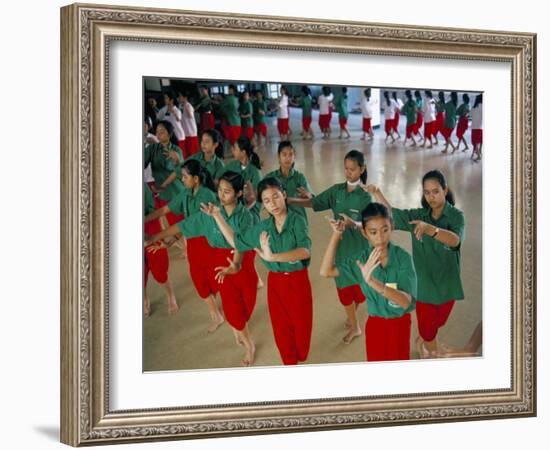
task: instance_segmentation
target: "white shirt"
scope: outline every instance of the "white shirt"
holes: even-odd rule
[[[385,118],[388,119],[393,119],[398,108],[398,104],[397,103],[394,99],[390,99],[390,104],[389,106],[385,100],[384,99],[383,105],[384,103],[384,110]]]
[[[283,95],[278,99],[277,110],[277,118],[280,119],[286,119],[289,117],[288,108],[288,97],[287,95]]]
[[[181,124],[182,112],[175,106],[170,113],[166,116],[167,110],[167,106],[164,106],[157,115],[157,120],[165,120],[171,123],[173,127],[176,138],[180,141],[185,139],[185,133]]]
[[[363,118],[372,118],[373,115],[372,102],[365,97],[363,96],[361,100],[360,105],[361,110]]]
[[[182,127],[186,136],[193,137],[197,136],[197,126],[194,115],[194,108],[188,101],[183,107],[182,117],[181,122]]]
[[[155,181],[152,175],[152,171],[151,164],[150,162],[144,170],[144,180],[146,183]],[[152,143],[157,143],[159,142],[156,136],[150,133],[148,133],[144,138],[144,145],[146,146]]]
[[[328,115],[330,112],[330,103],[333,99],[334,98],[333,94],[329,94],[329,96],[324,96],[326,95],[322,94],[318,97],[319,113],[321,115]]]
[[[474,108],[472,108],[470,112],[472,120],[472,129],[483,129],[482,107],[482,104],[480,104]]]
[[[430,123],[436,120],[436,103],[434,99],[432,98],[426,98],[424,102],[423,109],[422,113],[423,111],[424,122],[426,123]]]

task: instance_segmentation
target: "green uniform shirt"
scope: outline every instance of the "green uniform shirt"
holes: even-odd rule
[[[432,217],[430,208],[406,209],[391,208],[396,229],[412,232],[412,240],[413,258],[418,278],[418,299],[423,302],[439,305],[450,300],[464,300],[464,295],[460,272],[460,248],[464,238],[464,216],[462,212],[447,202],[439,219],[435,221]],[[420,220],[433,225],[439,228],[451,231],[457,234],[460,239],[460,244],[455,248],[451,248],[426,235],[422,235],[422,241],[418,241],[414,235],[414,225],[408,223],[413,220]]]
[[[215,193],[206,187],[201,185],[195,194],[192,189],[186,188],[169,202],[168,206],[173,213],[177,215],[183,214],[186,218],[200,211],[200,207],[201,203],[215,203],[217,199]]]
[[[242,175],[245,183],[250,181],[257,194],[258,183],[261,181],[262,177],[260,170],[254,165],[250,162],[243,170],[243,168],[239,160],[234,160],[225,165],[225,171],[232,171],[238,173]],[[260,211],[261,207],[261,199],[257,199],[256,204],[252,207],[252,211],[259,218]]]
[[[239,104],[238,100],[235,95],[230,94],[225,97],[221,105],[223,113],[227,121],[229,126],[241,126],[241,120],[239,112]]]
[[[340,95],[337,99],[335,106],[336,110],[341,118],[348,118],[349,113],[348,108],[348,100],[347,95]]]
[[[356,257],[349,258],[336,265],[340,273],[351,279],[355,280],[355,284],[359,284],[366,297],[369,316],[374,316],[388,318],[398,318],[414,310],[416,302],[417,286],[417,279],[415,270],[411,256],[402,248],[391,243],[388,243],[388,257],[386,267],[378,266],[373,272],[373,277],[385,285],[387,284],[394,288],[407,293],[411,296],[411,303],[406,309],[387,299],[368,285],[363,278],[361,271],[356,261],[363,263],[367,261],[373,248],[369,247]]]
[[[176,172],[176,179],[160,194],[160,198],[168,202],[179,193],[185,189],[181,177],[181,165],[184,161],[180,148],[170,143],[167,148],[177,152],[180,158],[180,164],[176,164],[164,154],[164,150],[160,142],[146,146],[144,150],[144,169],[150,163],[156,187],[160,187],[164,182],[172,173]]]
[[[415,100],[417,108],[417,111],[422,111],[423,107],[423,100],[420,98]]]
[[[404,105],[401,111],[406,115],[407,122],[407,126],[409,126],[415,124],[417,119],[417,108],[418,110],[416,103],[411,99],[412,100],[407,100],[407,101]]]
[[[300,187],[304,188],[310,192],[313,192],[305,176],[300,172],[292,168],[287,177],[284,177],[280,169],[278,169],[267,174],[266,177],[275,177],[281,182],[287,194],[287,197],[298,197],[298,188]],[[299,214],[308,222],[307,216],[305,208],[293,205],[289,205],[288,208]]]
[[[203,113],[212,112],[212,103],[211,98],[207,95],[205,96],[201,96],[198,103],[195,105],[195,109],[196,109],[198,113]]]
[[[144,212],[144,216],[146,216],[150,213],[155,210],[155,206],[153,194],[151,190],[148,185],[144,182],[143,185],[143,200]]]
[[[202,167],[207,169],[211,176],[213,180],[218,180],[223,174],[226,171],[224,162],[214,154],[212,159],[210,161],[206,161],[205,157],[204,152],[200,151],[189,157],[189,159],[193,159],[197,160],[201,163]]]
[[[458,108],[456,112],[456,114],[460,117],[466,116],[468,115],[470,111],[470,107],[469,103],[462,103]]]
[[[265,231],[269,234],[269,243],[272,253],[281,253],[290,251],[299,248],[305,248],[311,251],[311,241],[308,235],[308,227],[303,217],[290,210],[280,233],[277,231],[274,218],[271,216],[257,224],[255,226],[235,235],[235,242],[238,251],[245,251],[260,247],[260,234]],[[262,260],[269,270],[275,272],[292,272],[301,270],[309,266],[310,258],[302,260],[282,263],[278,262],[269,262]]]
[[[182,221],[178,222],[178,226],[183,235],[187,238],[202,236],[206,237],[210,246],[217,248],[232,248],[224,237],[216,223],[214,218],[202,212],[199,212]],[[229,217],[227,214],[224,207],[220,205],[221,213],[226,221],[236,234],[249,230],[257,224],[258,219],[243,205],[239,202]]]
[[[312,206],[314,211],[322,211],[331,209],[335,219],[341,219],[340,213],[344,213],[356,222],[361,221],[361,213],[372,200],[371,195],[358,186],[351,192],[347,192],[347,182],[334,185],[316,196],[312,200]],[[351,229],[346,229],[337,250],[336,257],[336,263],[359,253],[368,246],[368,241],[364,238],[359,230]],[[357,284],[357,282],[341,275],[335,279],[337,287],[341,288]]]
[[[445,128],[449,128],[450,129],[455,127],[456,125],[456,106],[452,101],[448,101],[445,105],[445,119],[444,124]]]
[[[255,125],[264,124],[265,124],[266,120],[267,108],[267,103],[264,99],[260,101],[256,99],[253,103],[253,120]],[[260,111],[263,111],[264,114],[261,114]]]
[[[239,109],[239,113],[243,115],[248,115],[249,113],[250,117],[246,118],[241,117],[241,126],[244,128],[249,128],[253,127],[253,107],[251,101],[247,101],[240,104]]]
[[[437,113],[444,112],[445,110],[445,102],[441,101],[437,101],[436,104],[436,111]]]
[[[302,115],[303,118],[312,116],[312,99],[310,95],[308,95],[303,97],[301,101]]]

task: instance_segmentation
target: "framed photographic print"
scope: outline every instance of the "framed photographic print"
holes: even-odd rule
[[[62,65],[62,418],[62,441],[73,446],[129,442],[529,416],[536,415],[535,288],[535,140],[536,36],[532,34],[393,25],[73,4],[61,9]]]

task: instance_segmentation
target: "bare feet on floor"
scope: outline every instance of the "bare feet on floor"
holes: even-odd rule
[[[208,329],[208,334],[212,334],[213,333],[223,324],[225,320],[221,314],[220,314],[216,317],[212,317],[211,319],[212,323]]]
[[[343,337],[342,341],[346,344],[350,344],[353,340],[355,338],[361,335],[362,331],[360,327],[351,330]]]
[[[255,345],[253,341],[250,341],[250,345],[249,346],[245,346],[245,352],[242,361],[244,366],[248,367],[253,365],[255,353]]]

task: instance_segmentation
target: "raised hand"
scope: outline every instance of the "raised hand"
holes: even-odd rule
[[[373,272],[381,263],[380,259],[381,251],[379,248],[375,248],[371,253],[367,261],[363,265],[360,261],[356,261],[356,262],[360,269],[363,277],[365,281],[368,285],[372,277]]]
[[[376,185],[372,184],[360,184],[360,186],[364,191],[369,193],[372,194],[376,194],[379,192],[379,188]]]
[[[200,208],[201,211],[209,216],[213,217],[219,214],[220,214],[221,211],[219,206],[213,203],[209,202],[208,204],[204,203],[201,203]]]
[[[215,276],[215,280],[220,284],[222,284],[226,275],[231,275],[236,273],[241,269],[232,259],[228,257],[227,260],[230,266],[219,266],[214,269],[216,273]]]
[[[173,160],[171,161],[175,163],[173,164],[180,164],[180,159],[179,155],[176,151],[165,148],[163,152],[163,155],[168,159]]]
[[[343,218],[341,220],[344,224],[345,228],[349,229],[353,229],[357,228],[357,225],[355,221],[353,221],[353,219],[344,213],[339,213],[339,216]]]
[[[409,224],[415,225],[414,233],[417,240],[422,241],[422,238],[423,234],[427,234],[428,229],[432,226],[431,225],[419,220],[414,220],[409,222]]]
[[[332,228],[333,232],[341,235],[344,233],[346,226],[345,227],[345,222],[342,220],[336,220],[329,216],[325,216],[325,218],[328,222]]]
[[[313,198],[313,194],[303,187],[298,187],[297,190],[297,192],[300,198],[307,199],[311,199]]]
[[[255,248],[256,253],[264,260],[268,262],[273,262],[273,254],[270,248],[269,243],[269,237],[268,233],[264,231],[260,235],[260,249]]]

